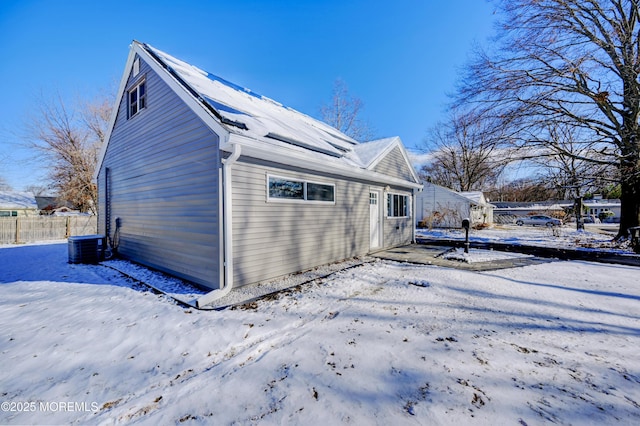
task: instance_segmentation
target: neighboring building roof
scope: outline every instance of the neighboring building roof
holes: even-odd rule
[[[504,202],[494,201],[493,204],[499,209],[530,209],[535,208],[548,210],[549,209],[562,209],[562,206],[558,205],[558,201],[549,201],[527,202]],[[573,202],[570,204],[573,205]]]
[[[571,208],[575,205],[575,200],[550,200],[548,201],[522,202],[493,202],[496,208],[506,210],[530,210],[534,209],[545,210],[561,210],[567,208]],[[583,205],[590,207],[620,207],[620,200],[614,199],[605,200],[601,199],[596,200],[592,199],[583,200]]]
[[[35,197],[32,193],[24,192],[0,191],[0,209],[8,209],[17,210],[30,209],[37,210],[38,208]]]
[[[240,86],[200,69],[148,45],[134,41],[119,94],[120,99],[124,94],[126,77],[136,54],[142,57],[214,131],[222,129],[229,136],[221,135],[221,149],[230,150],[230,144],[240,145],[244,155],[255,155],[278,162],[327,171],[340,171],[345,175],[358,175],[381,176],[372,170],[373,164],[396,146],[400,147],[413,179],[412,186],[420,187],[419,180],[398,137],[360,144],[329,125]],[[104,144],[98,165],[102,162],[108,144]],[[397,178],[397,183],[407,183],[405,179]],[[116,120],[114,114],[110,128]]]
[[[621,203],[619,199],[590,199],[588,200],[583,200],[583,204],[589,207],[620,207]]]
[[[489,207],[495,207],[494,205],[486,201],[486,199],[484,196],[483,192],[479,191],[464,191],[459,193],[461,195],[467,198],[475,203],[480,206]]]
[[[428,184],[436,189],[442,191],[447,192],[461,200],[463,200],[472,204],[483,207],[495,207],[493,204],[487,203],[483,193],[481,191],[467,192],[458,192],[448,188],[432,183],[425,183],[425,188]]]
[[[73,205],[67,201],[61,200],[57,197],[53,196],[35,196],[35,201],[36,199],[38,210],[54,210],[61,207],[66,207],[73,208]]]

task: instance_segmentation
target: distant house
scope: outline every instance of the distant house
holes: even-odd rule
[[[366,143],[359,143],[324,123],[177,59],[148,45],[134,41],[128,57],[107,139],[99,158],[96,178],[99,190],[99,233],[104,234],[121,256],[186,279],[213,290],[197,302],[204,304],[227,293],[232,288],[312,268],[324,264],[411,242],[414,238],[414,194],[421,186],[401,141],[397,137]]]
[[[619,199],[604,199],[599,196],[597,196],[592,199],[584,200],[583,203],[586,210],[586,214],[598,218],[603,213],[608,214],[608,219],[614,222],[619,222],[621,211],[621,203]]]
[[[38,207],[34,196],[32,193],[24,192],[0,191],[0,218],[5,217],[17,217],[34,216],[38,215]]]
[[[77,212],[73,207],[71,203],[54,196],[35,196],[39,211],[41,215],[54,215],[62,213],[73,213]]]
[[[522,202],[494,202],[496,207],[494,213],[496,222],[503,223],[513,223],[517,217],[535,214],[542,214],[569,219],[573,218],[573,211],[575,204],[575,200],[550,200],[548,201]],[[598,218],[601,213],[610,212],[609,220],[614,221],[619,221],[620,213],[620,200],[616,199],[603,199],[599,196],[592,199],[587,199],[583,201],[584,210],[582,215]]]
[[[423,191],[416,196],[416,219],[419,227],[454,228],[461,227],[462,220],[466,218],[470,219],[472,226],[493,223],[493,205],[487,201],[482,192],[457,192],[441,186],[425,182]]]

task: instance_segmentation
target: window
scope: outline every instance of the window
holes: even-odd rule
[[[377,205],[378,203],[378,193],[374,192],[370,192],[370,196],[369,201],[370,201],[370,205]]]
[[[145,80],[142,80],[133,88],[129,91],[129,118],[133,117],[133,116],[146,107],[146,87]]]
[[[17,211],[0,211],[0,217],[17,217],[18,213]]]
[[[313,202],[330,203],[335,202],[335,185],[280,177],[274,176],[268,176],[268,200],[293,200]]]
[[[391,193],[387,195],[387,217],[409,217],[409,208],[408,197],[407,195],[395,194]]]
[[[316,183],[312,183],[308,182],[310,183],[306,183],[307,191],[307,195],[306,199],[310,201],[315,201],[334,202],[334,185],[329,185]]]
[[[304,182],[284,179],[275,177],[269,177],[269,198],[276,198],[293,199],[304,200]]]

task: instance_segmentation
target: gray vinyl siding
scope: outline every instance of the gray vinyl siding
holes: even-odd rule
[[[369,184],[337,178],[282,169],[250,159],[243,158],[233,166],[233,235],[234,285],[239,286],[309,269],[321,265],[365,254],[369,251]],[[267,174],[319,182],[335,184],[335,204],[317,204],[301,202],[267,202]]]
[[[388,217],[387,206],[387,196],[385,193],[384,200],[384,204],[383,239],[385,248],[403,245],[411,243],[413,239],[413,217],[414,215],[413,208],[409,207],[409,217]],[[408,203],[410,207],[413,203],[413,201],[411,190],[404,188],[394,188],[392,187],[390,192],[396,194],[408,195]]]
[[[400,148],[396,147],[388,153],[373,169],[375,171],[390,176],[413,182],[414,180],[410,167],[402,154]]]
[[[413,218],[386,218],[384,223],[383,234],[383,238],[385,243],[385,247],[394,247],[411,243],[413,236]]]
[[[211,288],[219,288],[219,192],[218,171],[220,163],[218,138],[142,60],[140,74],[128,82],[128,88],[144,75],[146,79],[147,107],[133,117],[127,118],[127,92],[120,103],[116,121],[98,179],[99,191],[99,232],[106,232],[106,188],[105,167],[110,169],[109,194],[111,239],[115,237],[115,218],[120,218],[118,254],[126,258]]]

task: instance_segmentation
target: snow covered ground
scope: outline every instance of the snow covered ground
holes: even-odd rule
[[[606,250],[612,253],[627,254],[633,254],[628,241],[617,243],[612,241],[618,230],[618,225],[605,225],[587,224],[585,230],[577,231],[574,225],[566,225],[552,228],[509,225],[495,225],[490,228],[476,230],[472,229],[469,234],[470,241],[485,242],[499,242],[509,244],[578,249],[585,250]],[[426,238],[464,240],[465,236],[464,229],[417,229],[417,236]]]
[[[329,278],[234,309],[202,311],[181,307],[166,297],[145,291],[139,284],[104,266],[67,264],[66,243],[0,248],[0,424],[430,424],[640,424],[640,292],[638,268],[585,262],[555,262],[483,273],[376,260],[336,273]],[[167,277],[149,271],[144,280],[161,285]],[[174,292],[188,294],[192,290],[175,287]]]

